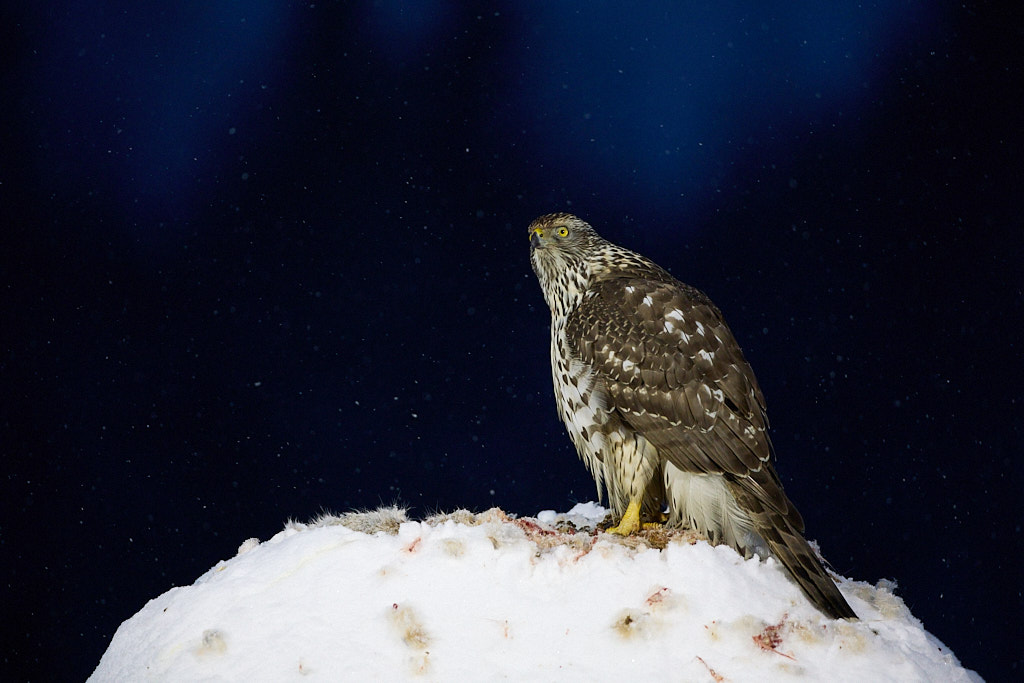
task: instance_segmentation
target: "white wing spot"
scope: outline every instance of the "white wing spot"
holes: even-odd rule
[[[705,333],[704,327],[701,322],[697,321],[696,324],[697,333],[703,336]]]
[[[628,359],[622,360],[622,369],[624,372],[631,373],[635,367],[635,363]]]
[[[703,359],[707,361],[713,361],[714,357],[714,353],[710,353],[704,349],[700,349],[697,354]],[[698,322],[698,326],[700,325]]]
[[[674,332],[677,329],[671,321],[667,320],[664,323],[664,328],[665,332],[670,333]]]
[[[628,286],[624,289],[627,293],[631,294],[636,291],[634,286]]]
[[[684,319],[683,313],[679,309],[674,309],[667,313],[665,317],[668,319],[673,319],[682,322]]]
[[[642,305],[645,305],[651,307],[653,306],[653,300],[650,295],[646,295],[642,301]]]

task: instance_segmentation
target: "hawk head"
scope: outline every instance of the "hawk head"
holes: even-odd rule
[[[545,300],[553,313],[565,313],[581,298],[590,278],[590,259],[604,241],[589,224],[574,215],[566,213],[553,213],[536,218],[529,226],[531,264],[543,291]]]
[[[590,225],[581,219],[571,214],[565,213],[552,213],[540,217],[534,220],[528,227],[531,245],[531,256],[538,250],[554,250],[568,254],[576,253],[577,258],[583,258],[599,237]]]

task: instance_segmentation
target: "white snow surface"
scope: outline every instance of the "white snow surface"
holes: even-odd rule
[[[811,606],[775,560],[745,559],[726,546],[713,547],[690,532],[653,530],[626,539],[596,531],[607,510],[588,502],[562,514],[544,510],[534,518],[513,518],[497,508],[478,514],[462,511],[411,522],[400,508],[323,517],[309,524],[292,523],[268,541],[246,540],[235,557],[218,563],[190,586],[172,588],[122,624],[89,681],[626,681],[657,677],[675,681],[981,681],[912,615],[887,581],[875,585],[839,578],[840,589],[861,619],[852,622],[829,620]]]

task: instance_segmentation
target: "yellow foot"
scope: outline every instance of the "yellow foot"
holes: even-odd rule
[[[635,501],[631,500],[618,525],[614,527],[607,529],[607,533],[611,533],[626,536],[636,533],[641,528],[640,519],[640,501]]]

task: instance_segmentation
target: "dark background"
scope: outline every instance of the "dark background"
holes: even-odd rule
[[[825,554],[840,573],[867,581],[894,577],[910,609],[971,668],[994,681],[1021,675],[1021,379],[1021,18],[975,4],[767,2],[745,9],[697,3],[607,5],[542,3],[287,3],[37,3],[2,16],[2,287],[0,291],[3,679],[80,680],[92,672],[119,623],[171,586],[188,584],[250,536],[268,539],[289,519],[399,501],[418,516],[438,509],[500,507],[528,515],[594,498],[594,486],[555,417],[548,363],[548,314],[529,265],[526,226],[536,215],[563,209],[579,214],[610,239],[647,254],[716,300],[748,355],[768,399],[781,476]]]

